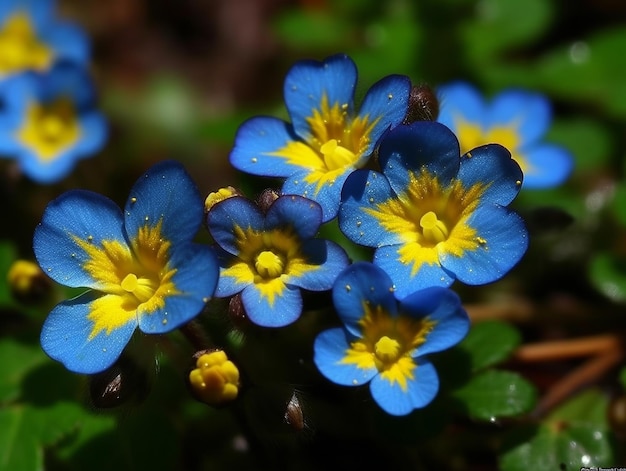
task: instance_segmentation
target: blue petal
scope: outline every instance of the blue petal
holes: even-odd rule
[[[482,96],[474,87],[467,83],[458,81],[438,87],[437,93],[440,103],[440,112],[437,120],[454,131],[457,131],[456,120],[459,116],[464,121],[477,125],[481,128],[485,127],[486,108]]]
[[[461,165],[459,171],[458,178],[467,190],[476,184],[486,188],[480,197],[481,204],[490,203],[495,203],[505,206],[513,201],[521,189],[523,178],[522,172],[516,161],[512,159],[508,150],[499,144],[490,144],[473,149],[470,153],[464,155],[461,159]]]
[[[336,217],[339,208],[341,191],[343,185],[345,180],[351,173],[354,169],[350,167],[345,169],[344,173],[337,175],[334,181],[320,185],[316,180],[310,183],[306,180],[310,173],[309,171],[300,171],[294,174],[286,180],[281,190],[282,193],[286,195],[292,194],[299,195],[310,199],[318,203],[322,209],[322,222],[327,222]]]
[[[523,186],[526,188],[548,188],[557,186],[563,183],[569,176],[573,168],[573,159],[571,154],[567,150],[559,146],[546,144],[533,147],[523,151],[523,156],[528,167],[524,176]]]
[[[549,101],[542,95],[521,90],[507,90],[496,96],[490,105],[486,124],[487,128],[505,126],[513,126],[517,131],[520,141],[518,145],[522,146],[538,141],[547,131],[551,121],[551,109]]]
[[[287,283],[312,291],[322,291],[329,290],[332,286],[339,273],[348,266],[349,261],[347,255],[342,247],[331,241],[316,239],[311,239],[303,242],[301,249],[301,254],[306,257],[307,263],[315,265],[315,269],[305,271],[299,278],[289,277]]]
[[[73,190],[63,194],[48,205],[43,215],[41,223],[35,228],[33,247],[36,258],[44,271],[57,282],[70,287],[79,287],[102,288],[98,281],[93,279],[83,267],[90,258],[71,237],[76,237],[83,241],[89,240],[94,246],[102,247],[102,241],[118,241],[123,245],[127,245],[123,232],[123,219],[121,211],[114,202],[99,194],[81,190]]]
[[[332,293],[334,305],[337,313],[349,332],[357,337],[361,336],[361,328],[358,322],[366,315],[365,306],[368,305],[372,308],[376,306],[381,306],[383,310],[393,316],[397,315],[397,302],[393,291],[391,279],[383,270],[367,262],[357,262],[347,268],[339,274],[334,284]]]
[[[375,367],[369,368],[360,368],[353,364],[340,363],[342,362],[350,345],[347,336],[347,332],[341,328],[334,328],[322,332],[316,337],[313,348],[314,352],[313,361],[321,373],[328,379],[334,383],[346,386],[355,386],[364,384],[370,381],[378,372]]]
[[[308,239],[314,237],[317,233],[321,224],[322,218],[322,210],[319,204],[309,199],[294,195],[287,195],[280,197],[274,201],[267,212],[265,222],[265,230],[269,231],[275,228],[280,228],[291,227],[300,239]]]
[[[397,244],[403,241],[401,235],[382,226],[379,220],[366,212],[366,209],[373,209],[379,204],[396,197],[385,176],[375,171],[359,170],[352,173],[345,182],[342,192],[342,201],[339,211],[339,225],[340,229],[346,237],[357,244],[372,247]]]
[[[321,62],[309,60],[298,62],[291,68],[286,77],[284,87],[284,99],[296,134],[308,142],[312,137],[307,119],[312,116],[314,110],[319,110],[325,95],[331,108],[336,102],[340,105],[347,105],[347,112],[350,116],[353,111],[353,97],[357,79],[356,65],[347,55],[339,54],[328,58]]]
[[[392,279],[397,297],[402,298],[418,290],[433,286],[448,287],[454,282],[454,276],[439,263],[432,264],[422,263],[416,273],[413,273],[413,268],[412,264],[404,264],[399,258],[398,252],[400,245],[380,247],[375,251],[373,263],[385,271]]]
[[[383,136],[379,150],[379,163],[393,190],[398,196],[405,192],[414,174],[418,174],[423,170],[427,170],[431,175],[435,175],[444,188],[457,174],[459,167],[460,148],[456,136],[445,126],[435,121],[418,121],[407,125],[401,125],[394,128]]]
[[[181,242],[192,241],[201,224],[203,216],[203,203],[198,190],[193,181],[180,163],[173,161],[164,161],[152,166],[144,175],[140,177],[131,190],[130,194],[125,207],[125,222],[126,232],[131,240],[135,238],[139,230],[147,226],[153,227],[162,222],[161,230],[164,238],[174,244]]]
[[[0,24],[4,23],[8,18],[18,12],[26,12],[36,33],[41,29],[50,26],[54,26],[54,4],[53,0],[3,0],[0,4]]]
[[[283,289],[276,295],[272,304],[269,299],[263,296],[255,284],[247,286],[242,292],[242,301],[248,318],[254,323],[260,326],[267,327],[282,327],[290,324],[296,321],[300,316],[302,312],[302,301],[300,289],[294,286],[284,285]]]
[[[69,62],[57,62],[47,74],[43,75],[36,75],[36,83],[33,84],[33,92],[39,101],[48,102],[55,100],[61,97],[66,97],[71,98],[79,114],[94,107],[95,91],[92,80],[84,69],[73,63]]]
[[[93,322],[87,317],[90,312],[90,305],[96,298],[95,292],[88,292],[76,298],[58,304],[50,313],[43,325],[40,339],[43,350],[52,358],[63,363],[68,370],[78,373],[87,374],[93,374],[104,370],[113,364],[120,355],[131,337],[136,327],[135,319],[108,334],[102,331],[89,341],[89,336],[93,327]]]
[[[229,198],[214,205],[207,214],[207,225],[211,235],[221,248],[234,255],[238,255],[239,251],[234,229],[237,227],[244,230],[250,228],[256,231],[264,231],[265,218],[260,209],[245,197],[235,196]]]
[[[470,326],[470,322],[467,313],[462,307],[460,299],[456,293],[446,288],[430,287],[411,294],[400,301],[400,311],[418,318],[426,317],[431,321],[436,321],[434,328],[427,336],[425,343],[417,348],[413,356],[420,356],[446,349],[458,343],[466,336]]]
[[[301,141],[299,137],[295,135],[289,124],[276,118],[262,116],[253,118],[245,122],[239,127],[235,139],[235,144],[229,158],[232,165],[239,170],[256,175],[278,177],[287,177],[302,169],[300,165],[289,163],[285,157],[271,154],[283,149],[290,143]]]
[[[203,245],[190,243],[172,250],[169,266],[176,268],[176,272],[172,278],[175,287],[176,293],[165,296],[163,308],[149,313],[143,312],[139,319],[139,327],[141,331],[151,334],[157,334],[169,332],[188,322],[199,314],[214,292],[217,282],[219,272],[216,257],[209,247]]]
[[[411,87],[411,83],[409,78],[405,76],[395,75],[391,75],[382,79],[373,85],[367,93],[362,103],[358,115],[361,117],[369,117],[368,122],[376,122],[369,134],[369,143],[366,149],[362,150],[362,155],[367,156],[373,151],[379,139],[386,130],[399,124],[403,121],[408,109],[408,104]]]
[[[522,218],[515,212],[496,205],[479,206],[468,219],[467,224],[476,230],[476,236],[484,240],[475,250],[467,250],[459,257],[445,253],[440,253],[440,260],[443,267],[453,273],[461,282],[472,285],[478,285],[495,281],[503,276],[518,263],[528,247],[528,234]]]
[[[65,22],[57,22],[53,27],[47,28],[41,33],[40,37],[42,41],[51,46],[54,51],[57,60],[67,60],[80,65],[86,65],[90,58],[90,47],[88,39],[82,29],[72,24]]]
[[[433,365],[426,360],[420,359],[414,371],[414,379],[407,379],[407,386],[406,391],[402,389],[398,383],[392,383],[380,375],[375,376],[370,383],[370,389],[373,398],[383,410],[389,414],[397,416],[409,414],[412,410],[424,407],[430,403],[436,397],[439,387],[439,381],[437,373]]]

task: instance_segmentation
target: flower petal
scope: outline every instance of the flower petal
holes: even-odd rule
[[[439,262],[436,253],[429,253],[434,249],[416,247],[414,256],[409,263],[402,260],[398,251],[402,249],[401,245],[379,247],[375,252],[373,263],[385,271],[393,281],[397,298],[402,298],[418,290],[433,286],[448,287],[454,282],[454,276]]]
[[[77,239],[101,250],[103,242],[116,241],[122,247],[128,247],[123,232],[123,217],[120,209],[113,201],[99,194],[81,190],[71,190],[49,203],[43,215],[42,220],[35,230],[33,245],[35,256],[43,270],[54,280],[68,287],[86,287],[98,289],[104,286],[85,269],[85,263],[91,260],[90,255],[78,244]]]
[[[142,312],[139,318],[139,329],[145,333],[159,334],[171,331],[188,322],[199,314],[214,292],[217,282],[218,270],[216,257],[209,247],[198,244],[186,244],[182,247],[175,247],[171,254],[169,265],[175,268],[177,272],[171,277],[174,286],[173,293],[166,293],[163,297],[162,307],[150,313]]]
[[[282,327],[290,324],[296,321],[300,316],[302,312],[302,298],[299,288],[279,283],[279,280],[274,280],[276,284],[267,291],[261,289],[255,284],[248,285],[242,292],[242,300],[246,313],[251,321],[259,326],[268,327]]]
[[[373,85],[368,91],[361,105],[358,115],[361,117],[367,117],[375,123],[369,134],[369,144],[362,152],[363,157],[371,154],[383,133],[390,128],[402,123],[408,109],[408,104],[411,87],[411,83],[409,77],[398,75],[391,75],[382,79]]]
[[[331,289],[336,278],[339,273],[349,265],[348,257],[343,248],[337,244],[331,241],[319,239],[310,239],[303,242],[301,249],[301,253],[305,258],[305,264],[297,277],[289,276],[287,283],[305,289],[313,291],[323,291]]]
[[[239,251],[235,228],[245,230],[249,228],[259,231],[263,231],[265,222],[264,216],[260,209],[245,197],[234,196],[215,204],[207,214],[207,225],[211,235],[221,248],[234,255],[238,255]]]
[[[518,263],[528,247],[528,234],[522,218],[516,213],[506,208],[495,205],[489,205],[478,207],[468,219],[467,225],[475,229],[477,233],[476,236],[482,240],[475,250],[466,250],[460,257],[447,253],[440,253],[440,260],[443,267],[453,273],[461,282],[472,285],[485,284],[499,279]]]
[[[572,156],[565,148],[555,145],[545,144],[532,147],[522,151],[526,164],[528,168],[525,172],[523,186],[526,188],[550,188],[562,184],[569,176],[572,171],[574,162]]]
[[[351,334],[359,337],[361,333],[359,322],[366,314],[365,306],[372,308],[376,306],[381,306],[383,310],[393,317],[397,314],[397,303],[394,294],[392,282],[388,275],[381,269],[367,262],[358,262],[353,264],[340,273],[335,282],[332,293],[334,305],[341,320]]]
[[[287,177],[302,169],[302,164],[311,159],[289,159],[290,153],[285,149],[290,149],[294,152],[314,153],[293,131],[291,125],[277,118],[261,116],[249,119],[240,126],[235,137],[235,144],[229,158],[232,165],[239,170],[256,175],[279,177]]]
[[[356,66],[350,58],[342,53],[327,58],[323,62],[308,60],[298,62],[291,68],[286,77],[284,85],[284,99],[296,134],[309,143],[312,136],[307,118],[313,115],[313,110],[319,110],[325,96],[330,106],[336,103],[347,106],[346,110],[348,115],[352,115],[353,97],[357,79],[357,71]]]
[[[414,377],[411,379],[407,378],[406,390],[402,389],[399,383],[396,382],[392,383],[382,375],[378,375],[373,378],[370,384],[371,393],[373,398],[382,409],[389,414],[397,416],[409,414],[412,410],[426,406],[436,397],[439,387],[439,381],[437,373],[433,365],[424,359],[420,359],[416,367],[413,371]]]
[[[135,184],[131,190],[125,209],[125,224],[126,232],[130,239],[135,238],[139,230],[147,226],[154,227],[161,223],[160,231],[163,237],[174,244],[191,241],[200,227],[203,216],[203,203],[197,187],[182,165],[175,161],[164,161],[152,166]]]
[[[334,328],[322,332],[316,337],[313,348],[314,352],[313,361],[321,373],[329,380],[339,385],[350,386],[362,385],[370,381],[378,372],[375,367],[367,368],[361,368],[353,363],[342,363],[343,360],[350,345],[347,336],[347,332],[341,328]]]
[[[463,121],[475,124],[482,128],[485,126],[485,121],[486,108],[482,97],[476,88],[465,82],[454,82],[438,87],[437,93],[440,103],[440,111],[437,120],[454,131],[458,130],[457,121],[460,117]]]
[[[336,171],[332,181],[323,181],[325,177],[323,173],[315,172],[301,171],[286,179],[282,188],[281,192],[286,195],[293,194],[302,196],[311,199],[320,205],[322,209],[322,222],[327,222],[336,217],[340,203],[341,190],[345,180],[354,169],[350,167],[345,169],[340,173]],[[320,180],[313,178],[318,176]]]
[[[382,220],[367,211],[374,208],[379,204],[396,197],[386,177],[376,171],[358,170],[348,177],[342,191],[342,201],[339,211],[339,226],[344,235],[352,241],[358,244],[371,247],[376,247],[401,243],[403,240],[399,232],[391,231],[381,225]]]
[[[300,239],[307,239],[315,236],[319,230],[322,219],[322,210],[319,204],[314,201],[300,196],[292,195],[286,195],[280,197],[274,201],[267,212],[265,220],[265,230],[269,231],[275,228],[280,228],[291,227]]]
[[[379,163],[392,188],[397,195],[401,195],[408,187],[413,175],[422,171],[427,171],[432,175],[436,175],[442,186],[446,187],[457,174],[459,167],[460,147],[457,139],[453,132],[445,126],[437,122],[431,121],[418,121],[407,125],[400,125],[387,132],[381,141],[379,152]]]
[[[94,322],[88,318],[93,302],[99,299],[95,292],[88,292],[76,298],[58,304],[50,313],[43,325],[40,339],[43,350],[52,358],[63,363],[68,370],[78,373],[87,374],[93,374],[104,370],[113,364],[120,355],[131,337],[136,327],[136,321],[134,317],[120,327],[107,333],[104,329],[91,338],[94,327]]]
[[[538,141],[548,130],[551,120],[551,109],[549,101],[542,95],[521,90],[510,89],[502,92],[495,96],[489,108],[485,123],[487,128],[509,126],[513,126],[517,131],[520,147]]]
[[[426,342],[417,348],[413,356],[420,356],[444,350],[458,343],[466,336],[470,326],[469,318],[462,306],[459,296],[451,290],[438,287],[431,287],[412,293],[400,301],[400,311],[418,318],[427,317],[429,321],[437,322],[432,331],[427,334]]]
[[[522,172],[516,161],[512,159],[509,150],[498,144],[489,144],[474,149],[462,157],[458,176],[466,190],[477,184],[484,188],[480,195],[481,204],[495,203],[505,206],[513,201],[521,189],[523,178]]]

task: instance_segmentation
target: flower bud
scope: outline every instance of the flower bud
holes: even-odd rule
[[[239,387],[239,371],[235,364],[229,360],[226,354],[223,350],[218,350],[206,353],[202,353],[197,357],[196,364],[196,368],[189,373],[189,387],[194,397],[198,400],[212,406],[218,406],[223,405],[236,399],[238,395]]]
[[[148,394],[150,384],[147,372],[142,370],[138,365],[127,356],[123,355],[109,368],[99,373],[89,376],[89,390],[91,401],[93,406],[99,409],[109,409],[127,404],[131,402],[137,403],[142,401]]]
[[[209,212],[212,207],[216,204],[228,198],[235,196],[242,195],[238,190],[231,186],[227,187],[221,188],[215,192],[212,192],[206,197],[204,205],[204,210],[205,214]]]
[[[408,110],[403,122],[403,124],[409,124],[416,121],[433,121],[437,119],[439,112],[439,102],[433,89],[426,84],[421,84],[412,86],[409,98]]]
[[[280,195],[276,190],[269,188],[262,191],[257,198],[256,203],[265,214],[272,204],[278,199]]]
[[[52,286],[51,280],[44,273],[36,263],[26,260],[16,260],[11,266],[7,275],[7,279],[12,295],[18,300],[25,303],[30,303],[37,302],[44,298],[49,292]]]

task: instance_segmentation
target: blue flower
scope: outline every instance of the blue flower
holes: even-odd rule
[[[114,202],[99,194],[82,190],[73,190],[65,193],[49,204],[34,234],[34,253],[41,267],[52,279],[66,286],[90,288],[84,294],[58,304],[51,312],[45,322],[41,333],[41,345],[48,355],[61,362],[71,371],[90,374],[105,370],[117,359],[137,327],[145,333],[158,334],[169,332],[194,318],[201,310],[215,289],[218,273],[217,261],[210,248],[192,241],[202,222],[203,212],[202,200],[191,179],[180,164],[169,161],[154,166],[135,183],[123,212]]]
[[[83,33],[77,26],[57,19],[55,13],[55,2],[51,0],[1,0],[0,5],[0,78],[11,76],[26,71],[33,71],[44,72],[50,69],[56,61],[69,61],[82,65],[86,64],[89,58],[89,45],[87,39]]]
[[[251,174],[287,178],[281,191],[285,194],[298,194],[317,201],[322,207],[324,222],[336,217],[339,204],[341,188],[350,172],[365,165],[384,131],[402,122],[407,110],[411,85],[409,79],[403,76],[388,76],[372,86],[362,102],[359,112],[355,111],[354,100],[357,72],[354,62],[345,55],[335,55],[322,62],[312,61],[299,61],[289,72],[284,83],[284,97],[291,124],[272,117],[256,117],[247,121],[239,128],[230,160],[234,167]]]
[[[455,132],[460,142],[462,154],[484,144],[499,143],[508,149],[523,171],[525,188],[547,188],[559,185],[565,181],[572,171],[573,159],[569,152],[561,146],[541,142],[551,123],[551,110],[550,103],[543,95],[522,90],[508,90],[499,94],[487,105],[475,88],[462,81],[439,87],[438,93],[441,100],[441,107],[438,121],[446,125]]]
[[[6,158],[16,158],[24,174],[40,183],[53,183],[65,177],[73,168],[77,160],[91,156],[102,148],[106,141],[107,133],[106,121],[102,115],[95,107],[95,93],[90,79],[84,70],[70,63],[57,63],[47,74],[29,73],[20,74],[0,82],[0,99],[5,105],[0,118],[0,155]]]
[[[359,244],[376,248],[373,262],[388,273],[401,297],[427,286],[448,286],[456,279],[468,284],[483,284],[499,279],[519,261],[527,247],[527,232],[521,217],[506,207],[517,195],[522,183],[522,172],[505,148],[497,144],[482,146],[460,157],[458,140],[447,127],[437,122],[422,121],[397,127],[388,132],[380,144],[379,159],[383,174],[374,171],[358,170],[345,181],[339,217],[340,230],[350,239]]]
[[[414,409],[424,407],[433,400],[439,390],[439,380],[434,367],[424,356],[447,349],[461,341],[469,330],[469,319],[461,305],[459,297],[451,290],[440,287],[432,287],[418,291],[398,300],[395,295],[392,281],[382,269],[365,262],[358,262],[346,269],[338,276],[332,291],[335,308],[345,327],[327,330],[319,334],[314,343],[314,362],[324,376],[335,383],[347,386],[356,386],[368,383],[373,398],[382,409],[393,415],[406,415]]]
[[[322,219],[322,209],[316,202],[294,195],[277,197],[265,214],[249,200],[240,196],[233,196],[213,205],[207,215],[207,224],[210,232],[217,243],[220,261],[220,275],[215,297],[228,297],[240,292],[244,308],[250,320],[256,324],[267,327],[282,327],[298,319],[302,311],[302,299],[300,289],[319,291],[329,290],[339,272],[348,265],[347,256],[342,248],[334,242],[314,238],[319,229]]]

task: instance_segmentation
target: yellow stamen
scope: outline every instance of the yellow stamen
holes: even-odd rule
[[[255,267],[259,275],[264,278],[275,278],[281,275],[284,269],[284,261],[280,256],[269,250],[265,250],[258,254],[255,261]]]
[[[340,145],[336,139],[330,139],[320,147],[320,151],[322,154],[328,170],[333,170],[345,167],[354,163],[356,159],[356,157],[354,153],[348,149]]]
[[[429,242],[435,244],[445,241],[449,235],[449,231],[444,222],[438,219],[436,214],[432,211],[429,211],[422,216],[420,220],[420,225],[425,239]]]
[[[376,357],[382,362],[386,364],[395,362],[397,360],[401,350],[401,344],[396,340],[387,336],[382,336],[376,343],[374,347]]]

